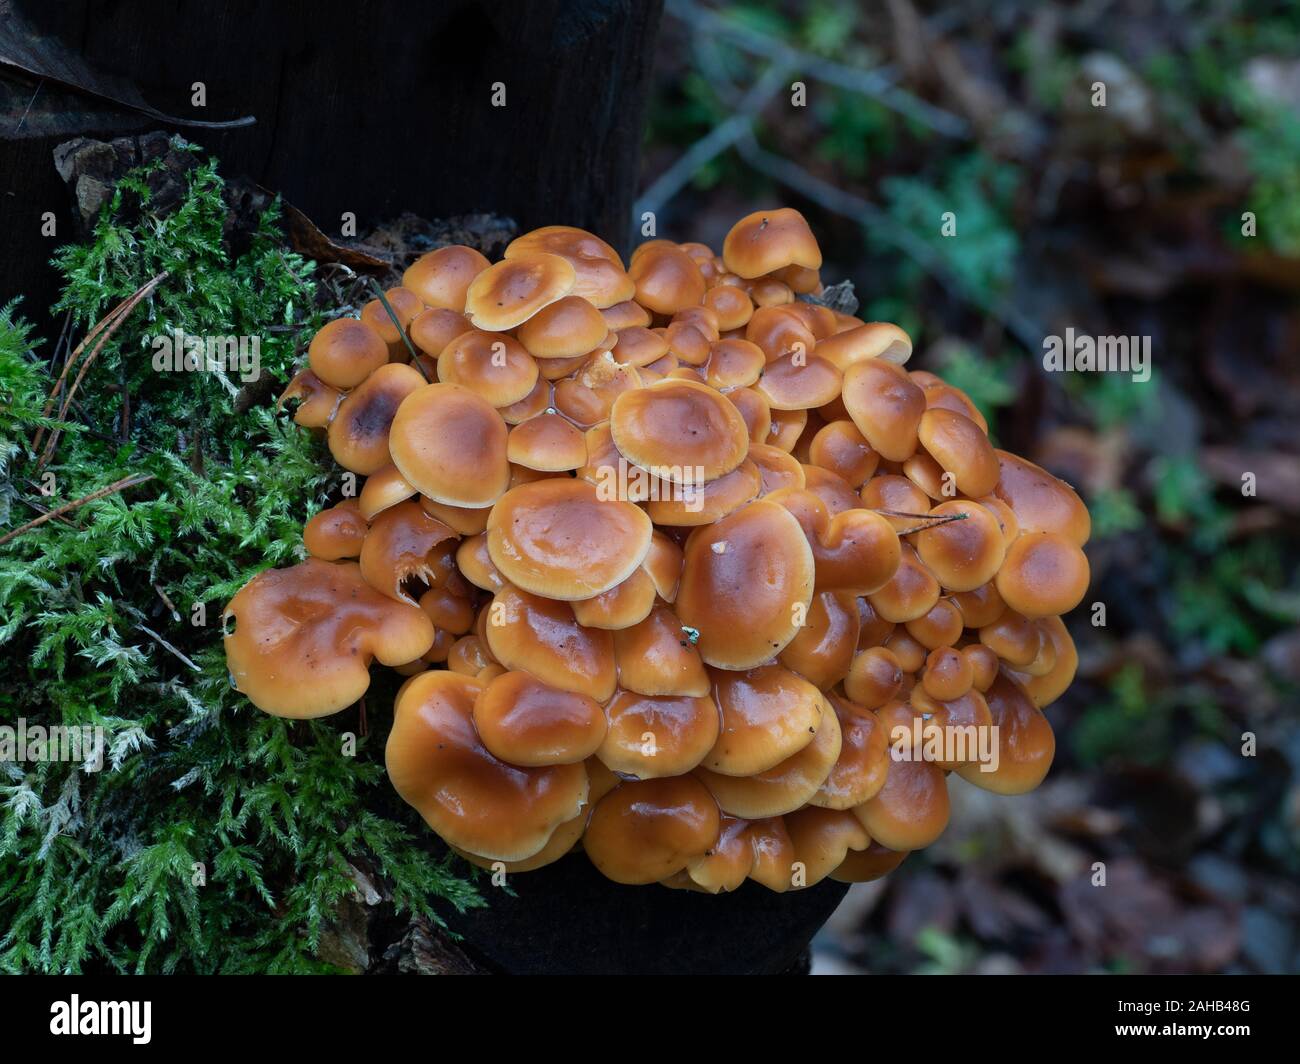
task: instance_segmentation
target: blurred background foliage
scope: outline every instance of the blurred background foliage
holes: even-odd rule
[[[746,0],[738,3],[668,0],[646,147],[643,210],[653,211],[659,235],[719,245],[735,217],[777,202],[801,209],[823,242],[826,281],[854,280],[865,318],[898,321],[917,341],[912,367],[934,370],[972,394],[1000,445],[1029,456],[1076,485],[1094,513],[1093,588],[1069,624],[1082,653],[1079,680],[1048,713],[1058,733],[1058,763],[1040,793],[1018,801],[955,787],[953,824],[944,840],[880,883],[857,886],[818,942],[820,971],[1295,971],[1300,969],[1300,726],[1296,723],[1300,666],[1300,354],[1300,10],[1290,3],[1157,0],[1121,3]],[[1042,370],[1043,336],[1075,333],[1151,337],[1153,376],[1142,384],[1123,374],[1054,374]],[[1106,625],[1093,627],[1087,603],[1105,603]],[[1106,863],[1106,889],[1092,886],[1094,862]],[[1242,474],[1254,473],[1257,495],[1242,496]],[[1242,757],[1243,734],[1257,737],[1255,756]],[[957,233],[943,236],[944,213],[952,211]]]

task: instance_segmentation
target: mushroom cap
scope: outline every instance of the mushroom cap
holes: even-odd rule
[[[699,304],[705,295],[706,283],[697,263],[685,252],[667,242],[649,247],[642,245],[632,260],[628,273],[635,286],[635,298],[637,303],[654,313],[670,316],[686,307]]]
[[[722,257],[727,269],[741,278],[752,279],[795,265],[818,271],[822,264],[822,254],[808,223],[798,211],[791,208],[779,208],[751,213],[737,222],[728,233],[724,241]]]
[[[831,421],[819,429],[812,439],[809,449],[809,463],[837,475],[855,490],[861,489],[876,471],[880,457],[872,448],[861,432],[850,419]]]
[[[603,704],[611,697],[616,687],[616,671],[612,632],[584,628],[575,621],[571,605],[533,595],[514,587],[507,586],[496,594],[486,612],[485,634],[491,654],[507,669],[527,671],[551,686],[584,694]]]
[[[902,851],[923,848],[937,840],[949,823],[950,805],[945,774],[937,764],[922,760],[900,760],[891,758],[884,785],[875,797],[854,808],[853,812],[873,840],[893,850]]]
[[[995,622],[1006,609],[1006,605],[997,590],[995,582],[992,580],[969,591],[955,593],[950,596],[950,600],[956,607],[961,615],[963,626],[967,628],[978,629]]]
[[[996,653],[1002,660],[1015,667],[1023,668],[1031,664],[1039,653],[1042,636],[1037,624],[1012,610],[1006,609],[996,621],[979,629],[979,636],[981,643]]]
[[[916,516],[895,516],[889,512],[883,514],[895,529],[900,532],[918,525],[917,517],[923,517],[929,513],[931,502],[927,494],[906,477],[892,474],[881,474],[869,479],[863,486],[860,492],[861,505],[867,509],[912,515]]]
[[[908,855],[907,851],[893,851],[873,841],[865,850],[849,852],[844,861],[830,874],[830,878],[839,882],[850,883],[865,883],[881,878],[896,869]]]
[[[1023,794],[1036,788],[1045,777],[1054,758],[1055,740],[1051,725],[1023,687],[1004,672],[997,677],[984,696],[990,713],[998,748],[996,768],[988,772],[989,765],[974,763],[959,766],[956,771],[966,781],[982,789],[1001,794]]]
[[[380,512],[417,494],[417,489],[406,480],[391,462],[369,475],[357,499],[359,511],[367,521],[372,520]]]
[[[964,416],[975,423],[986,436],[988,429],[987,419],[967,394],[960,389],[937,378],[923,383],[915,371],[911,378],[922,387],[926,397],[927,409],[945,409]]]
[[[749,440],[748,427],[735,406],[724,396],[705,385],[680,379],[666,379],[648,387],[624,392],[614,400],[609,416],[611,437],[618,451],[634,464],[674,483],[698,483],[716,479],[738,467],[746,456]]]
[[[1064,535],[1052,532],[1027,532],[1021,534],[1006,551],[1005,559],[996,574],[995,584],[1000,595],[1010,608],[1029,618],[1038,618],[1063,614],[1077,606],[1087,590],[1090,580],[1089,564],[1083,551]]]
[[[929,651],[944,647],[954,646],[960,637],[964,626],[961,613],[950,600],[942,598],[922,617],[906,622],[907,632]]]
[[[424,386],[424,380],[420,373],[409,365],[392,363],[380,367],[343,399],[328,429],[328,444],[332,455],[343,468],[362,475],[372,475],[390,463],[389,449],[391,428],[398,410],[406,398]]]
[[[731,891],[739,888],[747,877],[753,864],[749,821],[731,817],[723,814],[719,835],[706,854],[690,859],[685,873],[693,889],[713,894]]]
[[[848,673],[844,680],[844,689],[848,699],[870,711],[878,708],[898,696],[902,688],[904,673],[897,656],[890,650],[881,646],[865,648],[854,656]]]
[[[657,479],[645,504],[646,511],[655,524],[678,527],[692,527],[709,524],[738,509],[758,497],[763,481],[757,465],[746,459],[735,469],[704,484],[690,485],[679,485]]]
[[[926,660],[925,671],[922,676],[922,686],[926,694],[939,701],[951,701],[961,697],[971,690],[974,680],[974,671],[970,660],[952,646],[933,649]]]
[[[514,767],[495,758],[480,741],[472,720],[474,705],[484,686],[473,678],[442,670],[422,673],[409,679],[398,692],[385,755],[388,774],[397,793],[420,813],[431,828],[451,845],[492,860],[521,861],[542,850],[558,826],[578,815],[588,796],[588,776],[582,764],[535,767]]]
[[[871,594],[886,587],[896,574],[900,564],[902,548],[897,535],[886,518],[869,510],[849,509],[828,517],[828,509],[819,496],[809,489],[784,489],[767,496],[768,500],[780,504],[794,515],[804,532],[814,558],[817,590],[849,589],[859,594]],[[857,502],[857,497],[850,492],[847,496]]]
[[[653,528],[650,518],[637,505],[616,499],[603,499],[596,486],[580,479],[556,478],[519,485],[506,493],[494,506],[487,525],[488,547],[493,564],[506,580],[529,592],[564,601],[593,598],[627,579],[641,564],[649,551]]]
[[[786,488],[795,489],[803,489],[806,482],[803,466],[790,454],[776,447],[765,444],[751,442],[748,457],[759,469],[761,480],[760,498]]]
[[[402,287],[393,287],[384,292],[384,302],[377,298],[365,304],[360,313],[360,321],[375,330],[386,344],[389,362],[409,362],[410,352],[406,345],[406,330],[425,307],[417,295]]]
[[[1007,551],[998,521],[989,510],[974,502],[954,500],[938,504],[930,510],[929,517],[940,517],[963,514],[965,518],[925,528],[915,534],[916,549],[926,567],[941,584],[950,591],[965,592],[973,591],[996,576]]]
[[[663,331],[663,336],[669,346],[669,352],[678,359],[681,368],[703,367],[709,360],[712,342],[706,328],[702,323],[687,321],[679,321],[676,316]]]
[[[975,643],[963,647],[960,652],[972,669],[972,687],[982,693],[986,692],[998,674],[1000,663],[998,656],[992,649],[979,643]]]
[[[337,505],[321,510],[308,521],[303,530],[304,545],[310,555],[325,561],[335,561],[346,558],[355,558],[360,554],[368,529],[366,519],[359,507],[356,499],[344,499]]]
[[[1052,646],[1053,664],[1049,670],[1039,675],[1018,672],[1012,668],[1008,670],[1016,681],[1020,683],[1037,706],[1042,708],[1054,702],[1072,684],[1078,665],[1078,653],[1073,641],[1063,621],[1058,617],[1049,617],[1039,622],[1040,634],[1043,644]],[[978,651],[985,651],[991,655],[989,648],[978,645],[966,648],[965,653],[974,654]],[[982,689],[986,691],[997,669],[997,656],[993,654],[993,666],[988,683]]]
[[[752,388],[737,388],[728,393],[727,397],[740,414],[745,423],[751,446],[758,444],[767,446],[772,444],[772,412],[765,398]],[[797,412],[803,414],[806,420],[806,412]]]
[[[497,664],[488,651],[483,641],[476,635],[464,635],[455,641],[449,651],[446,664],[449,670],[473,677],[477,676],[490,666]]]
[[[766,357],[760,347],[743,339],[725,339],[712,342],[706,368],[706,381],[711,387],[724,392],[753,385],[758,382],[766,364]]]
[[[992,493],[1012,508],[1022,532],[1057,532],[1081,548],[1090,536],[1091,522],[1089,512],[1073,489],[1068,484],[1029,461],[1001,450],[995,450],[1000,469],[1000,478]]]
[[[507,440],[507,454],[509,462],[539,471],[556,472],[578,469],[587,462],[587,449],[584,433],[558,414],[544,413],[512,427]]]
[[[667,339],[659,333],[644,327],[634,327],[623,328],[617,332],[617,339],[611,351],[614,358],[618,363],[640,368],[648,365],[662,358],[669,350]]]
[[[388,346],[377,330],[356,319],[344,317],[329,322],[320,329],[313,338],[308,349],[308,359],[311,369],[321,381],[338,389],[351,389],[362,383],[371,373],[388,362]]]
[[[716,703],[709,696],[671,695],[653,696],[620,690],[605,708],[610,727],[596,756],[615,773],[642,779],[683,775],[698,765],[717,741],[720,717]]]
[[[749,878],[778,893],[788,891],[793,885],[793,866],[795,859],[794,845],[785,826],[784,818],[780,816],[749,821],[748,833],[752,856]]]
[[[781,665],[770,665],[744,672],[713,671],[714,696],[721,713],[721,727],[716,743],[704,758],[703,767],[717,774],[738,777],[750,776],[774,768],[812,743],[827,706],[819,691],[810,683]]]
[[[477,250],[463,245],[449,245],[424,254],[414,261],[403,273],[402,286],[417,295],[426,306],[461,313],[465,308],[467,292],[473,280],[491,265],[489,260]]]
[[[939,599],[941,590],[935,578],[921,561],[912,546],[904,544],[901,549],[900,561],[894,574],[885,585],[867,596],[870,603],[879,616],[895,623],[904,623],[922,617],[932,609]]]
[[[298,399],[300,404],[293,411],[293,420],[298,425],[307,428],[325,428],[333,418],[344,394],[324,382],[308,368],[298,371],[277,400],[276,411],[280,412],[288,401]]]
[[[699,766],[694,774],[705,783],[724,812],[749,819],[782,815],[800,808],[812,799],[826,780],[840,755],[842,739],[838,718],[832,708],[822,699],[823,711],[812,740],[800,750],[772,768],[745,777],[724,775]]]
[[[806,353],[802,355],[786,355],[768,362],[756,387],[767,400],[772,409],[786,410],[809,409],[822,406],[836,399],[841,393],[842,377],[838,368],[828,361]]]
[[[424,354],[435,360],[452,340],[475,329],[461,312],[430,306],[415,317],[407,329],[413,344]]]
[[[671,603],[675,601],[680,580],[684,557],[681,547],[662,532],[656,530],[652,536],[651,547],[642,565],[653,581],[657,595],[666,602]]]
[[[542,252],[560,256],[570,263],[576,273],[573,294],[584,298],[600,309],[611,309],[631,300],[636,287],[624,269],[621,257],[609,244],[585,230],[566,226],[546,226],[522,235],[508,245],[503,255],[507,260],[529,253]]]
[[[872,839],[852,813],[810,805],[784,816],[785,826],[793,844],[795,861],[803,866],[802,886],[810,887],[824,879],[843,863],[849,852],[867,849]]]
[[[551,687],[523,671],[508,671],[491,680],[479,693],[473,706],[473,722],[482,743],[493,755],[510,764],[527,767],[577,763],[595,754],[605,738],[607,727],[605,715],[600,705],[588,696]]]
[[[312,559],[287,569],[263,571],[237,592],[223,612],[224,645],[233,685],[260,709],[272,715],[299,719],[323,716],[340,711],[358,700],[370,684],[369,667],[372,656],[387,665],[399,665],[420,657],[433,643],[434,629],[427,616],[415,606],[391,600],[365,584],[357,563],[335,563]],[[228,631],[232,617],[235,630]]]
[[[824,691],[840,682],[848,671],[856,651],[860,627],[857,605],[852,591],[816,591],[803,626],[779,656],[780,662]]]
[[[540,358],[570,358],[592,351],[603,341],[609,331],[606,321],[598,309],[586,299],[577,295],[569,295],[545,307],[518,327],[518,339],[531,355]]]
[[[420,496],[419,503],[426,514],[446,524],[461,536],[475,536],[485,531],[490,508],[473,508],[453,506],[435,502],[425,496]]]
[[[473,330],[456,337],[446,345],[437,360],[438,380],[444,383],[461,385],[481,396],[495,408],[507,407],[526,399],[538,383],[539,375],[537,363],[519,342],[507,334]]]
[[[428,588],[420,597],[418,604],[438,629],[456,637],[465,636],[473,626],[476,620],[473,600],[469,592],[445,586]]]
[[[568,259],[543,252],[521,252],[490,266],[475,277],[467,290],[464,312],[476,328],[492,331],[504,331],[520,325],[542,309],[569,294],[575,288],[576,274]]]
[[[748,287],[748,292],[754,304],[759,307],[786,305],[794,302],[795,295],[792,289],[782,281],[769,277],[754,280]]]
[[[433,586],[436,580],[431,553],[439,544],[456,538],[456,534],[448,525],[426,514],[415,501],[404,501],[380,513],[371,525],[360,552],[360,571],[367,584],[379,592],[393,599],[414,604],[414,600],[402,586],[410,579],[420,579]]]
[[[463,539],[456,551],[456,565],[465,578],[476,587],[495,593],[506,586],[506,582],[492,563],[488,552],[486,532]]]
[[[719,330],[730,331],[743,328],[748,322],[754,311],[754,304],[749,295],[740,287],[733,285],[715,285],[706,291],[702,304],[715,312],[717,317]]]
[[[932,406],[923,413],[918,429],[919,442],[944,470],[953,474],[958,489],[965,494],[977,497],[991,493],[998,483],[1000,468],[993,448],[981,427],[964,414]]]
[[[629,299],[609,307],[601,308],[601,312],[609,328],[613,330],[621,330],[631,327],[637,327],[648,328],[652,323],[652,315],[643,307],[630,298]]]
[[[428,384],[409,395],[395,415],[388,438],[392,460],[405,479],[437,503],[475,508],[492,506],[509,487],[510,471],[507,453],[507,426],[498,413],[484,398],[457,384]]]
[[[787,452],[793,452],[809,420],[808,410],[787,411],[773,410],[769,408],[770,423],[765,442]]]
[[[685,868],[690,859],[704,855],[720,835],[720,810],[705,786],[690,776],[677,777],[623,782],[599,801],[593,810],[583,841],[584,850],[597,869],[608,878],[625,884],[648,884],[664,879]]]
[[[902,365],[909,360],[912,350],[912,340],[899,326],[887,323],[873,322],[854,326],[819,340],[814,350],[815,355],[831,362],[844,372],[855,363],[877,358],[884,362]]]
[[[620,687],[628,691],[649,696],[688,696],[701,697],[709,693],[711,685],[698,652],[686,636],[676,615],[667,606],[654,606],[646,617],[637,624],[615,631],[614,642]]]
[[[762,307],[755,310],[745,328],[745,339],[755,344],[764,352],[767,362],[771,363],[783,357],[797,353],[806,358],[810,357],[816,344],[816,338],[801,315],[794,308],[786,306]]]
[[[638,567],[628,578],[607,591],[590,599],[572,601],[575,619],[584,627],[605,629],[616,631],[633,627],[647,618],[656,602],[656,589],[654,580],[643,567]]]
[[[903,462],[915,452],[919,443],[918,432],[921,420],[926,411],[924,393],[899,366],[876,358],[854,363],[844,371],[842,399],[847,412],[875,451],[888,461]]]
[[[842,737],[840,754],[826,779],[810,801],[810,805],[836,810],[848,810],[874,797],[884,785],[890,764],[889,749],[884,727],[873,713],[861,706],[855,706],[831,693],[827,698],[838,718]]]
[[[728,669],[750,669],[776,657],[795,636],[811,603],[815,580],[814,557],[798,521],[779,504],[759,499],[711,525],[694,529],[687,542],[676,610],[683,624],[699,632],[698,648],[705,663]]]
[[[548,411],[551,405],[552,393],[551,385],[543,373],[543,363],[538,361],[539,374],[538,379],[527,396],[515,403],[499,408],[498,412],[507,425],[514,426],[521,424]]]

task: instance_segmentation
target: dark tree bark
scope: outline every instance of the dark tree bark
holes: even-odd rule
[[[69,200],[51,159],[54,146],[79,134],[102,138],[164,127],[214,151],[229,176],[243,175],[279,192],[336,238],[345,212],[356,214],[358,233],[406,210],[430,219],[487,210],[510,216],[523,228],[560,223],[587,227],[622,249],[627,248],[649,74],[661,10],[661,0],[452,0],[418,5],[367,0],[227,0],[219,5],[201,0],[124,4],[108,0],[0,0],[0,217],[8,246],[0,261],[0,301],[26,291],[34,313],[49,301],[54,279],[45,263],[58,240],[41,235],[42,212],[67,213]],[[255,123],[222,130],[161,122],[158,115],[213,122],[253,116]],[[207,107],[193,106],[194,83],[203,82]]]

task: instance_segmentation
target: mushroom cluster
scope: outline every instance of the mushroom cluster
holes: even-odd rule
[[[450,847],[474,863],[524,872],[580,848],[608,879],[720,893],[752,879],[774,890],[881,877],[941,834],[949,819],[949,774],[1003,795],[1034,789],[1053,761],[1054,734],[1042,710],[1071,684],[1078,657],[1061,618],[1087,590],[1089,514],[1072,488],[1034,464],[992,446],[982,414],[963,392],[930,373],[905,371],[912,341],[898,327],[845,315],[820,300],[822,253],[805,219],[792,208],[753,213],[733,226],[719,255],[703,244],[650,240],[625,264],[610,245],[580,229],[554,225],[517,238],[495,265],[470,247],[445,247],[419,258],[386,296],[320,330],[288,391],[298,424],[323,431],[339,465],[366,478],[360,493],[312,517],[303,533],[309,561],[252,579],[225,610],[227,658],[236,687],[264,712],[301,719],[339,712],[363,696],[373,659],[408,676],[397,696],[385,760],[393,787]]]

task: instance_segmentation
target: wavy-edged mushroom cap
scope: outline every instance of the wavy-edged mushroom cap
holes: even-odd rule
[[[463,245],[449,245],[424,254],[414,261],[403,273],[402,286],[415,293],[427,307],[444,309],[459,313],[465,310],[466,295],[472,281],[490,265],[489,260],[477,250]]]
[[[823,500],[811,490],[786,489],[767,496],[767,500],[779,503],[796,517],[807,538],[814,558],[817,590],[851,590],[859,594],[870,594],[884,589],[895,576],[901,561],[902,547],[897,535],[885,517],[868,510],[851,509],[836,513],[832,518]],[[850,492],[849,497],[856,501],[856,496]]]
[[[719,835],[706,853],[689,861],[685,873],[693,889],[712,894],[732,891],[740,887],[749,874],[753,863],[753,855],[750,838],[750,822],[723,814]]]
[[[359,507],[357,499],[343,499],[335,506],[324,509],[313,516],[304,527],[303,536],[304,545],[310,555],[325,561],[336,561],[341,559],[358,557],[368,530],[367,522]]]
[[[397,412],[406,398],[424,386],[424,379],[417,370],[406,364],[392,363],[380,367],[343,399],[329,427],[327,440],[331,453],[340,466],[358,474],[371,475],[389,464],[390,431]]]
[[[277,401],[276,412],[283,410],[286,403],[296,399],[299,403],[293,410],[293,421],[304,428],[326,428],[333,418],[344,395],[341,391],[324,382],[308,368],[300,371],[294,376]]]
[[[852,364],[844,373],[842,400],[849,415],[875,451],[888,461],[903,462],[915,452],[919,444],[918,432],[921,420],[926,411],[924,393],[899,366],[877,359],[870,359]]]
[[[396,792],[419,812],[432,829],[451,845],[488,859],[518,862],[539,853],[559,825],[577,816],[588,795],[588,776],[582,764],[525,768],[509,765],[494,757],[480,741],[472,719],[475,702],[484,687],[476,679],[441,670],[422,673],[408,680],[398,692],[385,757],[388,774]]]
[[[922,414],[918,430],[919,442],[943,470],[952,474],[958,489],[964,494],[978,497],[991,493],[998,482],[1000,470],[996,456],[986,434],[974,421],[962,414],[939,408],[929,408]]]
[[[656,602],[656,589],[654,581],[644,567],[639,567],[626,579],[614,587],[592,598],[572,602],[575,618],[584,627],[605,629],[616,631],[632,627],[645,620]]]
[[[497,592],[485,613],[487,619],[484,630],[491,653],[506,669],[528,671],[548,685],[586,695],[603,704],[611,697],[616,687],[616,671],[612,632],[583,628],[578,624],[568,603],[552,601],[508,586]]]
[[[721,727],[716,744],[705,757],[703,766],[717,774],[738,777],[749,776],[774,768],[812,743],[827,707],[819,691],[811,683],[780,665],[771,665],[743,672],[713,671],[714,696],[721,713]]]
[[[1053,664],[1049,670],[1039,675],[1032,675],[1009,669],[1014,679],[1021,684],[1037,706],[1043,709],[1060,697],[1073,681],[1078,665],[1078,654],[1074,643],[1063,621],[1058,617],[1051,617],[1040,621],[1038,626],[1043,645],[1052,647]],[[973,653],[978,650],[991,651],[981,645],[966,648],[966,652]],[[994,655],[994,674],[996,673],[997,659]],[[987,691],[988,683],[983,689]]]
[[[529,592],[564,601],[593,598],[627,579],[641,564],[649,551],[653,528],[650,518],[636,505],[618,499],[602,499],[597,487],[581,479],[555,478],[520,485],[507,492],[493,508],[487,524],[488,548],[493,564],[506,580]]]
[[[823,709],[812,741],[797,752],[772,768],[745,777],[724,775],[699,766],[694,774],[705,783],[724,812],[749,819],[783,815],[803,806],[813,798],[826,780],[839,757],[843,739],[835,711],[819,696]]]
[[[490,681],[478,695],[473,708],[474,725],[483,744],[493,755],[510,764],[527,767],[576,763],[594,755],[605,739],[607,724],[602,707],[588,696],[551,687],[524,671],[508,671]]]
[[[711,331],[705,323],[679,319],[680,311],[663,331],[663,335],[669,346],[669,353],[676,357],[681,368],[692,368],[703,367],[709,359],[713,339],[708,335]]]
[[[893,851],[873,841],[865,850],[848,853],[844,861],[829,875],[832,880],[847,883],[864,883],[879,879],[895,870],[908,855],[907,851]]]
[[[822,264],[822,254],[815,237],[803,215],[792,207],[753,212],[738,221],[731,229],[724,240],[722,257],[727,269],[741,278],[752,279],[795,265],[811,270],[819,270]]]
[[[490,507],[507,491],[511,477],[507,451],[507,425],[488,401],[461,385],[440,383],[427,385],[410,394],[398,410],[388,437],[392,460],[403,476],[429,498],[444,504],[474,508]]]
[[[833,421],[821,427],[814,436],[809,447],[809,460],[811,464],[836,474],[855,490],[861,489],[876,471],[880,458],[853,422],[847,419]]]
[[[760,498],[784,489],[803,489],[806,482],[804,468],[794,456],[776,447],[766,444],[751,442],[748,457],[759,469],[761,480]]]
[[[615,632],[614,641],[620,686],[628,691],[651,696],[704,696],[710,692],[710,681],[697,651],[672,610],[664,606],[655,606],[643,621]]]
[[[507,334],[473,330],[457,337],[445,346],[437,359],[438,379],[443,383],[461,385],[481,396],[495,408],[503,408],[525,400],[534,389],[539,379],[538,365],[517,340]]]
[[[874,841],[897,852],[922,848],[936,841],[947,827],[950,814],[950,805],[945,774],[939,766],[930,761],[891,758],[884,785],[875,797],[854,808],[853,812]]]
[[[614,401],[609,417],[612,440],[618,451],[632,463],[674,483],[708,482],[734,470],[745,459],[749,442],[748,428],[739,411],[727,398],[706,385],[679,379],[666,379],[651,386],[623,392]]]
[[[855,363],[875,359],[890,363],[901,365],[909,360],[912,350],[912,340],[899,326],[888,323],[873,322],[850,327],[819,340],[814,350],[816,355],[833,363],[844,373]]]
[[[615,773],[642,779],[683,775],[696,767],[717,741],[720,717],[717,705],[709,696],[670,695],[654,696],[620,690],[605,708],[610,726],[596,756]]]
[[[561,299],[574,289],[576,281],[575,269],[565,258],[542,252],[521,252],[489,267],[474,278],[467,291],[464,312],[474,326],[487,331],[500,332],[519,326],[545,307]]]
[[[974,502],[954,500],[936,505],[929,512],[930,519],[961,515],[961,519],[925,527],[915,534],[916,549],[925,566],[946,589],[956,592],[969,592],[985,584],[996,576],[1006,553],[1006,546],[997,520],[989,510]]]
[[[700,304],[705,294],[706,284],[698,265],[688,254],[672,244],[665,243],[648,248],[643,247],[633,259],[628,272],[635,286],[635,301],[654,313],[670,316],[687,307]]]
[[[417,489],[406,480],[391,462],[369,475],[357,499],[359,512],[369,522],[380,512],[417,494]]]
[[[1025,459],[1001,450],[995,450],[1001,473],[993,493],[1013,510],[1022,532],[1053,532],[1061,534],[1077,546],[1084,547],[1090,535],[1091,521],[1088,510],[1070,485]]]
[[[517,333],[519,341],[536,358],[572,358],[592,351],[603,341],[609,330],[604,318],[598,309],[582,296],[569,295],[543,308],[520,326]]]
[[[662,334],[643,327],[628,327],[617,332],[617,339],[611,351],[616,363],[642,368],[655,362],[668,353],[668,341]]]
[[[862,650],[854,656],[848,673],[844,680],[844,690],[850,700],[870,711],[878,708],[898,696],[903,684],[903,670],[898,658],[894,652],[882,646],[875,646]]]
[[[406,501],[381,512],[371,525],[360,552],[360,571],[366,582],[377,591],[393,599],[414,604],[414,600],[404,587],[405,582],[415,579],[434,585],[437,579],[432,558],[433,549],[445,541],[455,539],[456,534],[448,525],[427,515],[415,501]]]
[[[1063,534],[1049,532],[1027,532],[1020,535],[1006,551],[1005,559],[996,574],[995,582],[998,592],[1010,608],[1029,618],[1039,618],[1064,614],[1078,605],[1087,590],[1090,580],[1090,569],[1085,553]]]
[[[676,610],[681,622],[698,633],[698,646],[704,662],[721,668],[750,669],[776,657],[795,636],[811,603],[816,575],[812,551],[798,521],[782,505],[759,499],[713,524],[695,529],[687,541]]]
[[[966,781],[985,790],[1000,794],[1021,794],[1033,790],[1042,782],[1051,766],[1055,751],[1054,733],[1046,717],[1019,683],[1004,673],[998,676],[984,696],[990,713],[998,748],[996,766],[974,762],[957,767],[957,772]]]
[[[315,718],[340,711],[360,699],[370,684],[369,667],[372,658],[393,666],[416,660],[430,648],[434,638],[434,626],[418,607],[391,600],[369,587],[363,580],[358,565],[310,559],[288,569],[263,571],[236,593],[222,614],[224,645],[230,674],[236,688],[265,713],[290,718]]]
[[[534,470],[549,472],[557,472],[578,469],[586,463],[587,449],[584,434],[560,415],[553,413],[544,413],[512,427],[507,442],[507,455],[510,462]]]
[[[849,812],[810,805],[784,816],[784,823],[794,848],[794,858],[801,870],[797,886],[810,887],[826,878],[843,863],[850,852],[865,850],[872,840],[859,821]]]
[[[593,810],[583,841],[584,850],[597,869],[610,880],[628,884],[646,884],[665,879],[684,869],[690,859],[704,855],[717,838],[720,828],[720,809],[704,785],[690,776],[623,782],[599,801]]]
[[[815,594],[803,626],[779,656],[779,661],[824,691],[840,682],[848,671],[856,650],[859,636],[859,616],[854,594],[849,591],[819,591]]]
[[[556,225],[539,228],[517,238],[505,249],[504,256],[507,260],[529,253],[542,252],[562,257],[573,267],[575,274],[573,294],[586,299],[599,309],[612,309],[632,299],[636,286],[624,269],[622,260],[613,247],[590,232],[574,227]]]
[[[389,361],[388,345],[377,330],[357,319],[344,317],[333,320],[321,328],[312,340],[308,350],[308,358],[311,369],[321,381],[338,389],[351,389],[362,383],[370,374]]]
[[[758,497],[762,486],[761,474],[756,464],[746,459],[735,469],[706,483],[697,485],[683,485],[657,480],[644,507],[652,521],[661,526],[694,527],[709,524],[738,509]]]
[[[889,748],[884,727],[875,715],[864,707],[831,694],[827,698],[838,717],[842,737],[840,754],[830,773],[810,802],[814,806],[837,810],[848,810],[874,797],[883,786],[889,769]]]
[[[642,563],[643,567],[653,582],[657,595],[666,602],[671,603],[675,601],[679,585],[684,558],[682,548],[661,531],[656,530],[652,536],[651,547]]]

